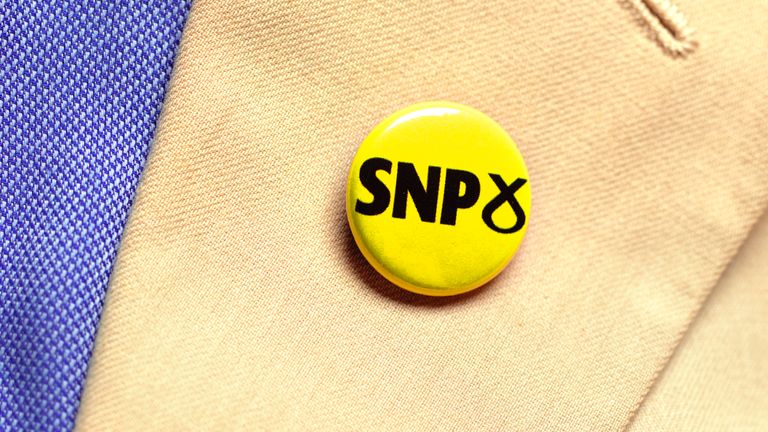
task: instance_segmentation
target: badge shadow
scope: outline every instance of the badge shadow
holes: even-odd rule
[[[337,190],[341,200],[331,200],[335,217],[329,219],[335,220],[334,225],[339,242],[334,242],[334,247],[340,250],[334,251],[343,257],[343,261],[352,271],[358,280],[362,281],[371,291],[389,300],[417,307],[449,307],[467,304],[498,293],[501,288],[498,277],[480,287],[469,292],[453,296],[440,297],[428,296],[410,292],[397,286],[382,276],[370,265],[357,246],[348,224],[345,205],[346,185],[342,184]],[[513,260],[503,272],[511,271],[514,264]]]

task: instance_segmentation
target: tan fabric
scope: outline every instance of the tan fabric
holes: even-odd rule
[[[469,2],[197,1],[193,6],[158,135],[118,257],[78,420],[79,430],[617,430],[626,423],[704,299],[768,200],[768,59],[766,55],[768,3],[760,0],[680,2],[698,31],[699,49],[686,60],[672,60],[647,38],[628,11],[615,2],[473,1]],[[527,238],[513,264],[492,283],[468,296],[444,299],[421,298],[394,288],[371,270],[352,243],[344,217],[344,186],[348,165],[359,142],[378,121],[397,108],[430,99],[448,99],[473,106],[492,116],[516,138],[529,167],[534,205]]]
[[[766,214],[748,240],[707,301],[704,308],[640,410],[632,425],[631,432],[659,431],[768,431],[768,214]]]

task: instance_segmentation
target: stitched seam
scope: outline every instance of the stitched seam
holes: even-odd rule
[[[745,235],[740,240],[734,248],[730,252],[728,258],[717,270],[718,276],[715,282],[703,293],[696,300],[696,305],[687,318],[683,326],[675,336],[673,343],[664,356],[654,372],[650,381],[637,401],[632,408],[621,427],[620,431],[625,432],[629,430],[636,417],[652,390],[653,390],[686,336],[698,317],[700,313],[713,291],[721,281],[725,272],[737,256],[742,249],[747,239],[755,229],[755,227],[764,216],[768,214],[768,204],[764,204],[757,213]]]
[[[697,49],[698,43],[694,36],[695,30],[690,26],[686,17],[671,0],[625,0],[634,10],[641,23],[646,29],[651,37],[666,53],[675,58],[688,56]]]

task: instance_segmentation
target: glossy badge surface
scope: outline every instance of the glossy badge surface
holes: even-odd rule
[[[446,296],[460,294],[479,287],[497,275],[510,261],[520,246],[527,229],[531,198],[527,169],[515,143],[501,126],[481,112],[463,105],[447,102],[428,102],[414,105],[394,113],[377,125],[361,144],[352,162],[347,185],[347,216],[355,241],[365,257],[379,273],[398,286],[417,293],[434,296]]]

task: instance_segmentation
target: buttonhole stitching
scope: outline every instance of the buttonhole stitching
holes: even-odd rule
[[[698,43],[693,36],[695,31],[689,24],[685,16],[671,0],[623,0],[622,3],[627,4],[633,8],[642,25],[646,28],[650,37],[658,43],[666,53],[675,58],[688,56],[696,50]]]

